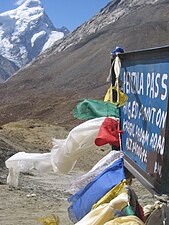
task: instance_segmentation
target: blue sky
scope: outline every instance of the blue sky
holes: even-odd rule
[[[77,27],[100,11],[100,9],[104,7],[108,3],[112,0],[41,0],[45,9],[45,11],[53,23],[56,28],[61,28],[59,27],[65,26],[71,31],[72,31]],[[5,0],[0,6],[0,13],[9,10],[16,8],[16,0]]]

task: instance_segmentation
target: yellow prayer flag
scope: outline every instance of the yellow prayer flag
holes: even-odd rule
[[[120,211],[125,207],[127,206],[129,197],[127,193],[124,192],[120,194],[115,198],[108,203],[103,204],[92,210],[78,222],[77,221],[76,225],[90,225],[94,224],[95,225],[99,225],[104,224],[110,220],[114,219],[115,213],[113,212],[118,211]]]
[[[128,96],[124,94],[121,90],[117,90],[117,89],[114,85],[112,88],[112,84],[111,84],[109,89],[108,89],[106,94],[104,98],[104,101],[107,102],[115,103],[119,103],[118,106],[119,107],[123,106],[128,99]],[[114,89],[117,93],[117,102],[113,102],[113,91]]]
[[[112,220],[105,223],[104,225],[144,225],[144,223],[141,219],[136,216],[124,216],[122,217],[116,218]]]
[[[123,181],[114,187],[105,195],[95,204],[92,207],[92,209],[94,209],[98,207],[100,205],[105,204],[103,203],[108,203],[113,199],[118,196],[121,192],[126,192],[128,191],[122,188],[126,185],[127,185],[127,181],[125,178]]]

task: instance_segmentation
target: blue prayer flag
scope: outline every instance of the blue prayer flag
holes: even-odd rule
[[[68,201],[73,203],[72,204],[68,209],[69,215],[70,220],[74,223],[75,223],[82,219],[92,208],[93,204],[94,204],[99,200],[111,189],[118,184],[124,179],[125,179],[124,170],[124,162],[123,158],[119,158],[119,159],[112,163],[112,165],[107,168],[94,179],[74,195],[68,198]]]

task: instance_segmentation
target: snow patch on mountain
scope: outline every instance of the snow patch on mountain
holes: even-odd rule
[[[31,40],[31,44],[33,48],[34,45],[36,40],[39,38],[43,37],[46,33],[45,31],[40,31],[39,33],[35,33],[32,37]]]
[[[61,32],[52,31],[50,35],[49,36],[48,41],[45,43],[43,48],[42,51],[44,51],[48,48],[52,46],[55,41],[60,39],[64,37],[64,34]]]

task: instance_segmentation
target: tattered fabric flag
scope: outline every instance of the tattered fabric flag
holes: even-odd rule
[[[100,199],[111,189],[125,179],[124,170],[124,163],[123,158],[119,158],[110,166],[106,169],[93,180],[89,183],[87,185],[74,195],[69,198],[68,201],[74,203],[68,208],[69,216],[70,220],[75,223],[76,222],[80,220],[88,213],[89,213],[92,208],[93,205]]]
[[[96,118],[109,116],[119,118],[119,110],[117,106],[117,105],[107,102],[106,102],[99,100],[84,99],[83,101],[79,103],[73,111],[73,113],[74,117],[82,120],[86,120]]]
[[[83,156],[84,155],[89,151],[95,150],[98,148],[94,143],[95,140],[99,131],[101,125],[105,119],[105,117],[99,117],[101,118],[97,118],[89,120],[88,120],[73,128],[69,133],[66,139],[62,140],[56,139],[54,142],[54,146],[51,151],[51,161],[54,171],[58,169],[60,172],[65,173],[69,173],[74,167],[79,157]]]
[[[127,186],[127,180],[125,179],[120,183],[118,184],[114,187],[100,199],[97,203],[92,206],[92,209],[94,209],[98,207],[98,206],[103,204],[108,203],[113,199],[119,195],[122,191],[123,190],[124,192],[124,189],[123,189],[126,184]]]
[[[123,106],[128,99],[128,96],[124,94],[121,90],[116,90],[118,89],[114,86],[113,88],[112,85],[113,84],[111,84],[109,89],[108,89],[106,94],[104,98],[104,102],[108,102],[113,103],[113,90],[117,92],[118,99],[119,103],[118,101],[118,107],[119,107]]]
[[[100,160],[92,167],[92,169],[82,176],[74,178],[76,179],[74,180],[72,180],[72,184],[69,190],[68,190],[71,194],[75,194],[77,192],[83,187],[87,185],[87,183],[88,183],[92,180],[107,168],[116,160],[119,158],[124,156],[123,152],[121,151],[112,150]]]
[[[130,216],[124,216],[116,218],[113,220],[111,220],[104,224],[105,225],[144,225],[144,222],[136,216],[132,216],[134,215]]]
[[[40,222],[44,225],[59,225],[60,223],[59,217],[54,215],[50,215],[52,216],[48,216],[41,218],[37,219],[38,222]]]
[[[122,211],[124,207],[126,207],[128,203],[128,194],[125,190],[125,192],[123,192],[113,199],[108,203],[103,204],[92,210],[75,225],[103,225],[110,220],[114,219],[116,215]]]
[[[98,134],[96,140],[95,138],[95,143],[97,146],[101,146],[109,143],[109,144],[113,145],[117,147],[119,147],[120,143],[119,142],[119,133],[122,133],[122,130],[119,130],[119,122],[111,118],[107,117],[106,117],[101,126]]]

